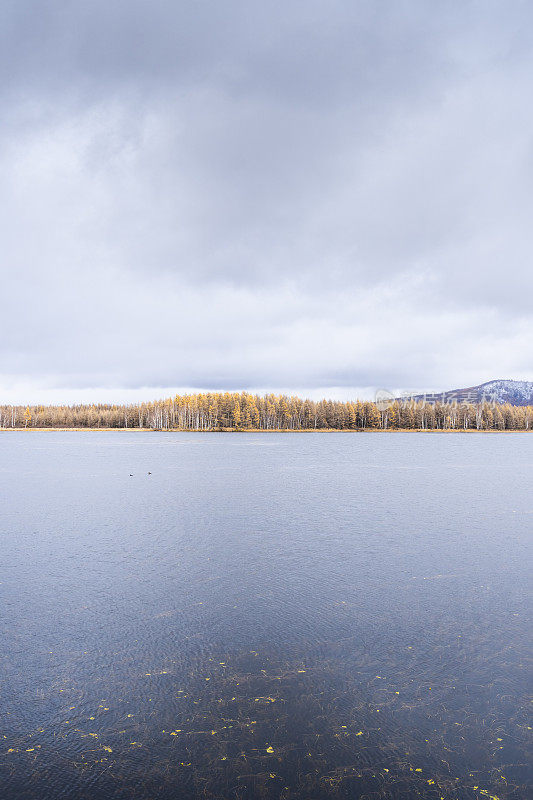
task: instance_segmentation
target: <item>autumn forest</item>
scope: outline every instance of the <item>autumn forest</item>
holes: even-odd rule
[[[531,430],[533,426],[533,406],[498,405],[493,403],[432,403],[410,400],[395,401],[385,405],[362,401],[346,402],[327,400],[314,401],[292,396],[269,394],[264,396],[229,392],[190,394],[147,403],[120,405],[99,404],[62,406],[0,406],[0,429],[80,428],[99,429],[133,429],[207,431],[271,430],[384,430],[393,429],[444,430]]]

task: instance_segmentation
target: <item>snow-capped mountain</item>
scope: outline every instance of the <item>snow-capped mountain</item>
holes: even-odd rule
[[[509,403],[513,405],[533,405],[533,382],[529,381],[503,380],[492,380],[476,386],[442,392],[423,395],[417,395],[413,398],[419,400],[424,399],[428,402],[448,402],[452,401],[478,403],[483,401],[501,403]]]

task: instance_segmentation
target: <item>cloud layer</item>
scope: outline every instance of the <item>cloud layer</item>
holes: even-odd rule
[[[533,13],[528,2],[428,4],[424,2],[183,2],[34,2],[4,2],[0,15],[1,108],[0,153],[2,217],[0,391],[4,398],[37,401],[51,392],[92,399],[96,390],[125,394],[150,387],[271,388],[350,395],[364,387],[449,388],[501,377],[533,379],[533,271],[531,264],[533,89]]]

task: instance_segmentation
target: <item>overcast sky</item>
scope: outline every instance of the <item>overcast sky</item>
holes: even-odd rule
[[[0,403],[149,398],[182,388],[273,390],[342,397],[371,395],[374,388],[425,390],[462,387],[494,378],[533,379],[533,4],[525,1],[309,0],[4,0],[0,7],[0,245]]]

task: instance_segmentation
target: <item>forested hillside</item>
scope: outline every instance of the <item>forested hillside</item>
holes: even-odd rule
[[[292,430],[333,429],[344,430],[389,429],[515,430],[529,430],[533,428],[533,406],[498,405],[491,403],[431,403],[413,400],[392,402],[384,407],[371,402],[344,402],[328,400],[314,401],[297,397],[273,395],[258,396],[243,393],[210,393],[179,396],[154,402],[124,405],[22,406],[0,406],[0,428],[124,428],[133,429],[210,431],[223,430]]]
[[[513,405],[520,405],[527,406],[533,404],[533,382],[529,381],[505,380],[492,380],[479,385],[466,388],[447,391],[435,394],[415,395],[412,399],[434,403],[439,402],[449,403],[454,402],[467,403],[494,402],[500,404],[509,403]]]

